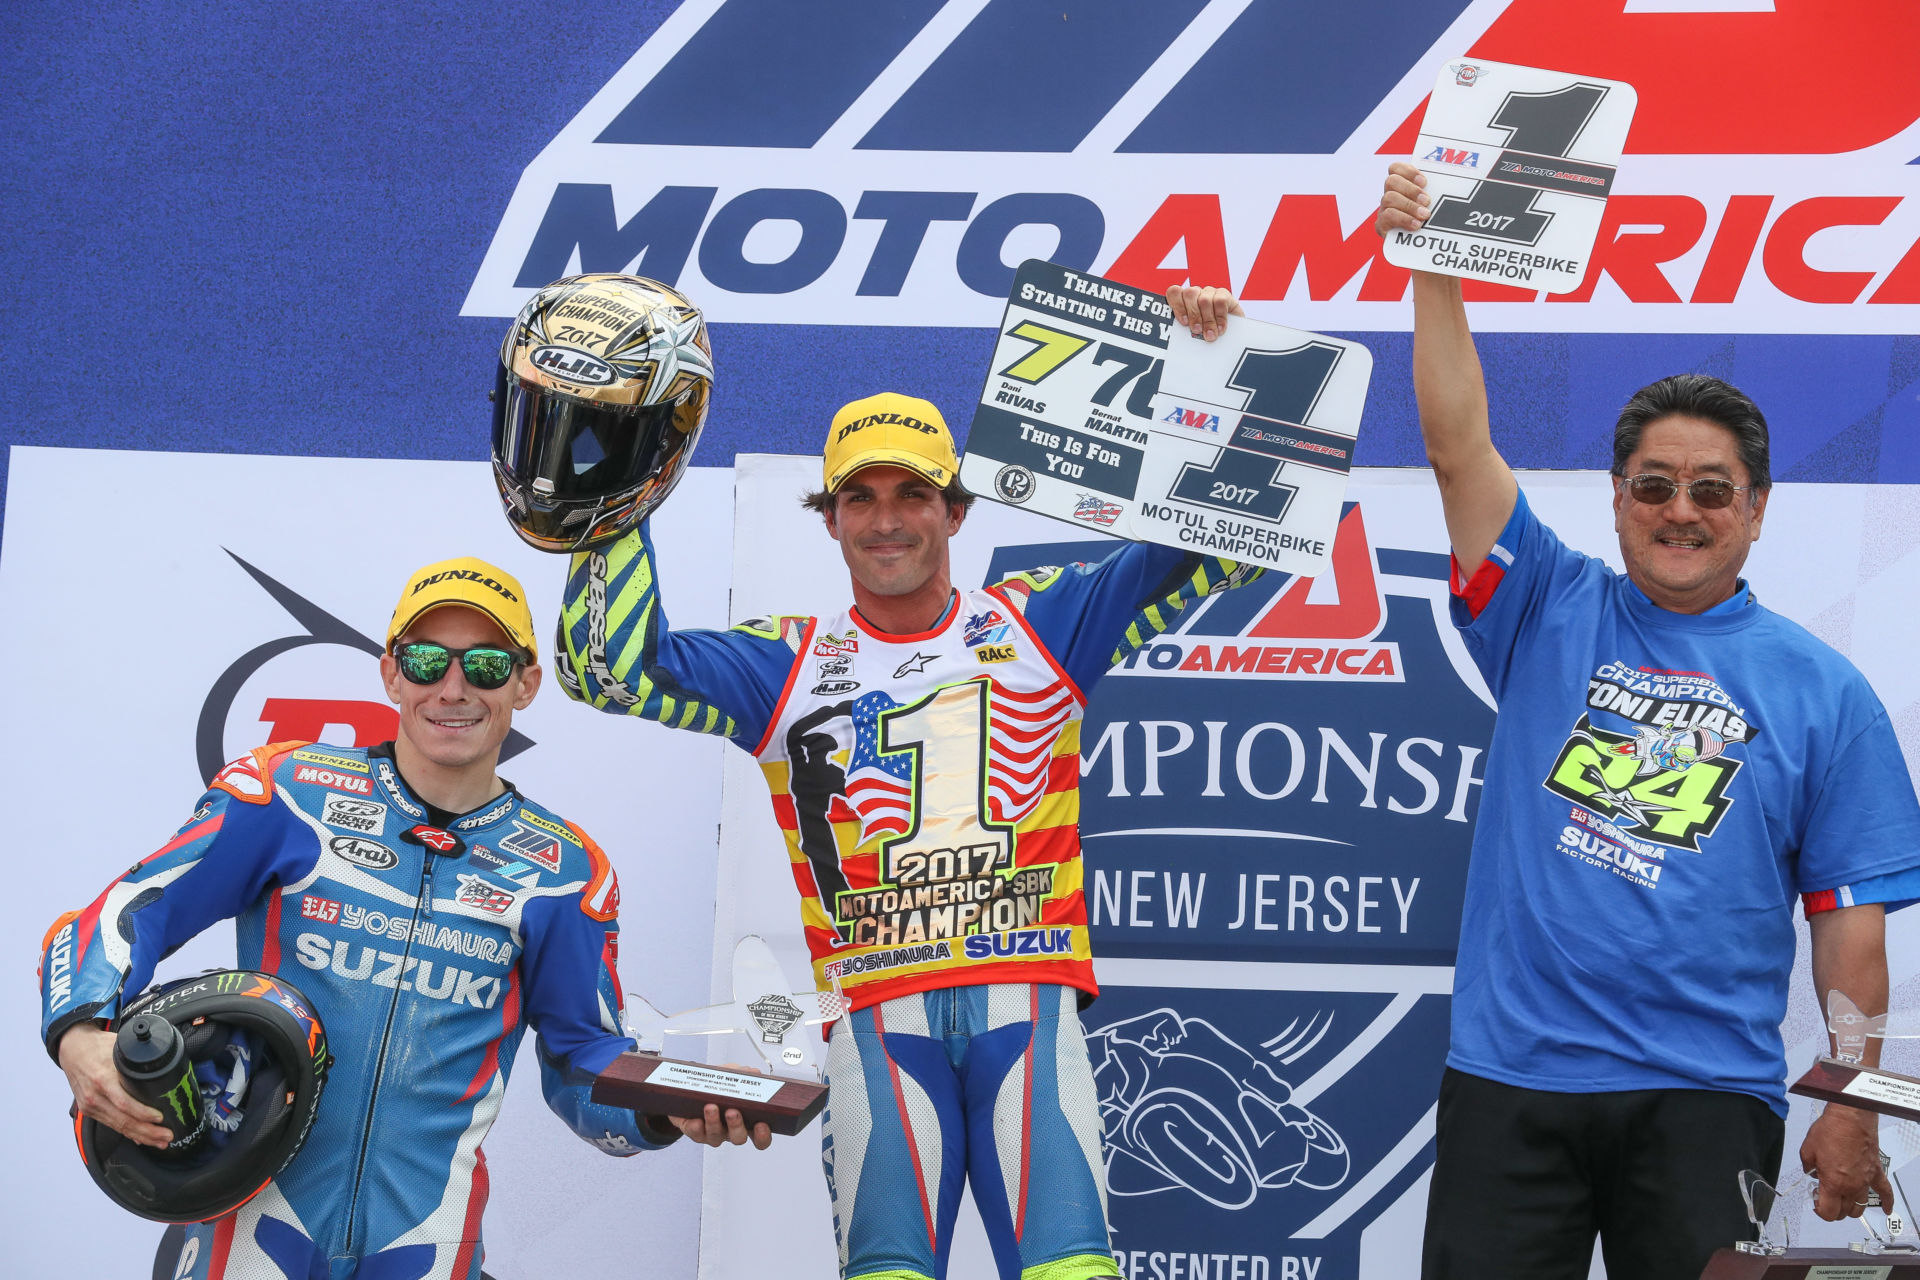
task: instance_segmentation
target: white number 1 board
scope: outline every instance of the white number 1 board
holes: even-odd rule
[[[1384,250],[1387,261],[1402,267],[1556,293],[1572,292],[1585,276],[1637,103],[1636,90],[1622,82],[1471,59],[1451,62],[1442,69],[1419,131],[1412,162],[1427,176],[1430,215],[1420,232],[1390,232]]]
[[[1134,287],[1031,259],[1018,272],[960,470],[968,490],[988,499],[1120,536],[1313,576],[1325,567],[1338,522],[1373,360],[1358,343],[1239,318],[1211,345],[1173,327],[1164,300]]]

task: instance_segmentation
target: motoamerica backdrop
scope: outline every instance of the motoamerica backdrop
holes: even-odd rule
[[[1158,288],[1182,280],[1233,285],[1255,315],[1363,340],[1377,359],[1358,462],[1417,465],[1405,274],[1383,263],[1368,223],[1387,158],[1404,154],[1439,65],[1461,53],[1630,81],[1641,101],[1590,278],[1566,296],[1469,284],[1501,450],[1523,468],[1603,468],[1613,413],[1633,387],[1679,369],[1730,377],[1768,410],[1782,492],[1754,566],[1765,597],[1864,666],[1915,756],[1920,685],[1898,656],[1920,541],[1908,487],[1920,473],[1920,235],[1920,9],[1902,0],[1098,0],[672,0],[566,11],[526,3],[333,6],[322,13],[216,4],[58,6],[22,0],[0,13],[12,141],[0,275],[14,379],[4,442],[89,452],[11,451],[4,542],[4,650],[25,691],[9,703],[10,775],[45,828],[19,855],[6,911],[20,964],[47,921],[165,834],[214,755],[286,727],[268,701],[354,701],[358,666],[281,692],[278,663],[359,659],[407,568],[469,546],[520,569],[548,608],[553,566],[521,555],[490,508],[485,458],[486,390],[504,321],[533,288],[568,271],[633,269],[683,286],[713,317],[719,393],[698,462],[725,470],[743,453],[809,453],[837,404],[885,386],[929,396],[962,426],[979,389],[1014,263],[1035,255]],[[1357,491],[1327,582],[1268,582],[1208,607],[1101,686],[1086,739],[1090,886],[1107,995],[1089,1014],[1115,1092],[1109,1179],[1130,1275],[1392,1275],[1417,1228],[1460,887],[1490,713],[1437,612],[1443,539],[1418,476],[1387,501]],[[674,1179],[573,1146],[538,1158],[583,1180],[509,1187],[501,1149],[489,1228],[501,1277],[556,1275],[623,1248],[667,1249],[658,1266],[691,1266],[695,1238]],[[718,762],[654,731],[587,716],[553,698],[508,776],[631,846],[628,899],[663,841],[629,813],[652,770],[678,768],[672,793],[718,812]],[[108,1218],[57,1130],[38,1122],[8,1172],[24,1266],[43,1274],[77,1245],[54,1224],[87,1213],[89,1244],[136,1276],[149,1228]],[[724,619],[732,472],[719,470],[674,498],[676,617]],[[1338,1139],[1269,1169],[1219,1090],[1236,1053],[1261,1057]],[[1356,652],[1350,678],[1210,674],[1196,654],[1297,643]],[[968,573],[1085,555],[1064,526],[981,523]],[[669,1004],[697,995],[710,947],[705,918],[628,977]],[[1542,511],[1587,550],[1609,547],[1599,490],[1548,483]],[[59,1080],[30,1043],[26,1005],[6,998],[17,1046],[8,1095],[57,1111]],[[747,588],[737,547],[733,581],[747,610],[833,605],[839,597]],[[708,1158],[707,1220],[727,1210],[724,1174],[775,1169],[733,1151]],[[782,1183],[798,1231],[825,1223],[813,1171]],[[321,637],[241,675],[235,665],[272,640]],[[1184,1156],[1150,1139],[1186,1095]],[[381,728],[367,716],[314,723],[338,741]],[[1813,1043],[1809,1010],[1786,1037],[1797,1061]],[[1896,982],[1915,970],[1895,919]],[[754,537],[801,537],[754,517]]]

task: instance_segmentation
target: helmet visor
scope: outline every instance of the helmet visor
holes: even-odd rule
[[[660,469],[687,441],[674,425],[677,405],[621,406],[585,402],[521,383],[502,366],[497,373],[493,420],[493,455],[514,480],[544,499],[590,501],[632,490]]]

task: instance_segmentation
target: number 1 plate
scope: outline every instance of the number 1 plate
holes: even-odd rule
[[[1124,537],[1314,576],[1325,567],[1336,530],[1372,364],[1371,352],[1357,343],[1236,317],[1215,344],[1174,329],[1164,299],[1133,287],[1033,259],[1021,265],[961,466],[962,481],[976,495]]]
[[[1413,158],[1427,178],[1431,214],[1420,232],[1395,232],[1386,237],[1385,259],[1398,266],[1552,293],[1572,292],[1585,276],[1637,102],[1635,89],[1626,83],[1465,58],[1443,66],[1424,117]]]

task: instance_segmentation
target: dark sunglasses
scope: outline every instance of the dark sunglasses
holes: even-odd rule
[[[503,687],[512,676],[515,665],[523,661],[518,655],[499,647],[479,647],[457,650],[432,642],[413,642],[396,646],[393,653],[401,673],[411,682],[420,685],[432,685],[443,679],[457,657],[465,681],[476,689],[491,690]]]
[[[1663,505],[1673,498],[1677,489],[1685,487],[1694,506],[1707,510],[1725,509],[1733,502],[1735,495],[1749,491],[1750,486],[1736,486],[1727,480],[1715,478],[1696,479],[1683,486],[1669,476],[1651,473],[1621,478],[1634,499],[1647,505]]]

